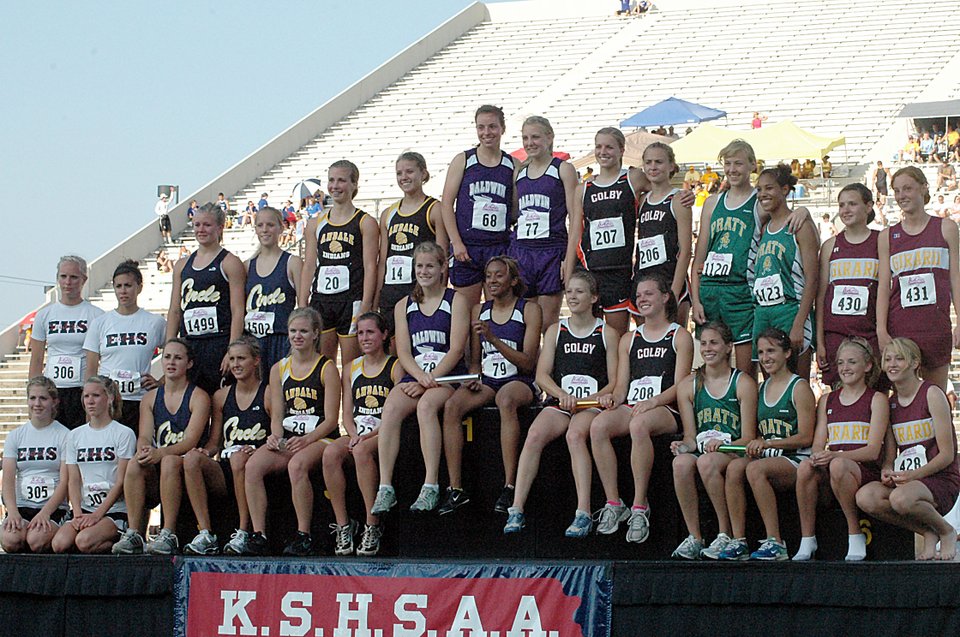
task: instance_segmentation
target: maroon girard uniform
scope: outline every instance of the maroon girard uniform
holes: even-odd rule
[[[828,394],[826,412],[827,419],[828,447],[829,451],[851,451],[865,447],[868,442],[871,426],[871,403],[877,392],[870,388],[866,388],[862,395],[852,404],[844,405],[840,399],[841,391],[835,391]],[[858,462],[861,472],[861,485],[880,479],[880,468],[878,462]]]
[[[950,309],[951,295],[948,246],[942,234],[942,219],[930,216],[924,230],[916,235],[906,234],[901,222],[889,229],[890,265],[892,280],[888,320],[888,331],[891,337],[905,337],[915,341],[922,351],[924,367],[939,367],[949,362],[952,348]]]
[[[911,447],[922,447],[927,462],[935,458],[941,451],[938,447],[934,425],[929,409],[927,395],[928,389],[935,386],[924,380],[910,405],[903,406],[899,402],[895,392],[890,398],[890,421],[896,441],[898,457]],[[938,473],[920,480],[932,493],[938,512],[945,514],[951,510],[960,491],[960,477],[956,457],[956,436],[951,424],[951,448],[942,451],[953,456],[953,462]]]

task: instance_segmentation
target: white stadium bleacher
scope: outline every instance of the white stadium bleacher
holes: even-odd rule
[[[509,152],[520,147],[520,124],[527,115],[540,114],[554,122],[557,148],[577,157],[592,150],[594,132],[671,95],[727,111],[723,125],[746,129],[754,111],[764,112],[772,122],[789,119],[820,134],[844,134],[848,143],[832,157],[834,165],[861,166],[887,156],[878,154],[902,107],[920,97],[931,100],[956,97],[956,82],[942,82],[941,71],[960,57],[960,24],[945,17],[960,14],[960,0],[766,0],[669,0],[643,16],[624,18],[613,15],[616,3],[603,1],[535,0],[524,2],[471,6],[230,168],[185,199],[213,200],[218,190],[226,193],[233,209],[241,209],[264,191],[275,206],[287,201],[295,184],[306,178],[326,179],[326,166],[345,157],[359,164],[361,178],[358,205],[377,213],[398,196],[393,161],[405,149],[421,151],[432,171],[427,193],[440,196],[446,165],[455,153],[476,143],[472,113],[482,102],[502,106],[509,119],[502,147]],[[106,309],[115,306],[107,282],[121,255],[140,259],[148,284],[141,301],[149,310],[166,310],[170,282],[152,264],[160,238],[152,223],[93,264],[90,297]],[[0,336],[0,433],[10,429],[25,418],[22,388],[26,379],[25,353],[14,348],[15,326]],[[228,231],[227,244],[244,258],[255,248],[251,231]],[[173,209],[175,231],[183,231],[185,204]],[[918,24],[934,24],[933,37],[914,36]]]

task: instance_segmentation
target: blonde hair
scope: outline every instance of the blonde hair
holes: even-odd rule
[[[421,254],[429,254],[434,256],[440,265],[441,269],[445,268],[447,263],[447,254],[436,242],[428,240],[422,242],[414,249],[413,258],[415,265],[417,256]],[[414,286],[410,294],[410,298],[419,304],[424,301],[424,291],[419,281],[415,281]]]
[[[553,145],[555,134],[552,126],[547,118],[539,115],[533,115],[526,118],[523,123],[522,128],[531,125],[539,126],[549,138],[549,151],[552,155],[553,149]]]
[[[718,161],[722,164],[725,158],[737,154],[745,154],[749,162],[756,164],[757,161],[755,152],[753,148],[747,141],[738,138],[727,144],[718,154]]]
[[[315,342],[315,350],[320,353],[321,343],[321,335],[323,327],[323,323],[322,318],[318,311],[311,307],[302,307],[292,311],[289,316],[288,321],[288,328],[296,319],[304,318],[309,321],[313,330],[318,334]]]
[[[344,160],[339,160],[330,165],[328,170],[339,169],[345,169],[349,171],[351,181],[354,185],[353,194],[351,198],[356,197],[359,190],[358,186],[360,175],[359,168],[351,161],[343,159]]]
[[[865,373],[865,382],[868,387],[873,387],[879,378],[881,371],[874,352],[869,342],[862,337],[852,336],[844,339],[837,348],[837,356],[839,359],[839,351],[845,348],[852,348],[860,351],[864,361],[870,363],[870,370]]]
[[[601,135],[608,135],[614,137],[621,151],[625,150],[625,136],[618,128],[612,127],[604,127],[597,131],[595,138]]]
[[[103,388],[110,402],[109,413],[111,419],[115,420],[120,417],[122,410],[122,399],[118,388],[115,382],[108,377],[100,375],[95,375],[89,377],[84,384],[96,384]],[[90,414],[86,413],[87,418],[90,419]]]
[[[81,275],[86,280],[88,276],[88,269],[87,262],[82,257],[75,255],[64,255],[59,260],[57,266],[57,272],[59,276],[60,267],[65,263],[72,263],[77,265]]]
[[[922,354],[920,348],[913,340],[902,337],[895,337],[883,348],[883,357],[885,358],[888,351],[896,355],[901,356],[911,364],[916,363],[917,367],[913,370],[915,375],[918,375],[918,369],[922,362]]]

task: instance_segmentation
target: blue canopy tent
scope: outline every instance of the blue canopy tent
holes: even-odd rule
[[[620,127],[642,127],[697,123],[726,117],[727,112],[707,107],[680,99],[674,97],[670,97],[639,112],[627,119],[620,122]]]

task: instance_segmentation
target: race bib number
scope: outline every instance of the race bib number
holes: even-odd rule
[[[26,500],[35,503],[43,503],[50,499],[52,496],[57,484],[57,480],[49,476],[32,476],[22,480],[21,487],[21,495]]]
[[[474,202],[472,225],[473,229],[490,232],[501,232],[506,230],[507,205],[484,200],[479,200]]]
[[[391,256],[387,258],[386,263],[385,283],[390,285],[403,284],[411,284],[413,279],[412,274],[413,265],[411,256]]]
[[[708,441],[713,440],[719,440],[721,444],[730,444],[732,440],[731,434],[711,429],[700,432],[696,437],[697,450],[702,453],[705,452],[705,446]]]
[[[320,418],[316,415],[292,415],[284,418],[282,425],[283,429],[297,436],[302,436],[310,433],[314,431],[319,423]]]
[[[591,246],[592,250],[601,250],[625,247],[625,232],[623,220],[621,217],[608,218],[590,221],[590,230]]]
[[[580,399],[594,394],[598,392],[598,385],[597,380],[589,376],[576,374],[571,374],[562,377],[560,385],[564,392],[576,398]]]
[[[318,293],[330,295],[345,292],[349,289],[349,269],[347,266],[339,265],[337,266],[325,266],[320,269],[318,280]]]
[[[549,213],[545,213],[529,209],[521,211],[517,227],[517,235],[518,239],[523,240],[544,239],[549,237]]]
[[[423,352],[415,356],[415,361],[422,370],[427,373],[432,373],[442,359],[444,354],[440,352],[431,351]]]
[[[641,378],[632,380],[629,387],[627,398],[627,403],[631,405],[653,398],[661,393],[662,377],[658,376],[646,376]]]
[[[82,498],[85,505],[91,510],[95,510],[104,501],[112,486],[109,482],[97,482],[95,483],[84,483],[82,487]]]
[[[379,428],[381,420],[375,416],[369,415],[361,415],[355,417],[354,420],[358,435],[363,436],[377,430]]]
[[[199,336],[218,333],[219,329],[217,311],[215,306],[205,306],[186,310],[183,314],[183,318],[186,331],[189,336]]]
[[[484,354],[482,362],[482,371],[484,376],[496,379],[500,379],[512,377],[517,375],[518,371],[517,367],[506,359],[500,352],[491,352],[493,353]]]
[[[666,263],[667,259],[665,244],[663,235],[656,236],[637,240],[636,249],[636,262],[638,270]]]
[[[866,316],[869,296],[868,288],[865,286],[839,285],[834,288],[834,294],[831,306],[832,315],[862,316]]]
[[[725,277],[730,274],[732,267],[733,255],[717,253],[712,251],[708,253],[702,269],[702,275],[712,277]]]
[[[754,285],[754,295],[758,304],[762,306],[770,306],[782,304],[785,300],[782,280],[780,274],[774,274],[764,277],[757,278]]]
[[[140,373],[126,370],[115,370],[110,374],[110,378],[117,384],[121,397],[125,399],[136,395],[140,388]]]
[[[73,382],[80,382],[81,368],[81,359],[79,356],[59,355],[49,357],[46,376],[56,383]]]
[[[923,273],[923,274],[900,276],[901,296],[901,304],[903,308],[937,304],[937,296],[933,273]]]
[[[906,449],[899,454],[894,461],[893,470],[899,472],[916,470],[926,465],[928,461],[926,452],[926,448],[922,445],[916,445]]]
[[[244,319],[246,331],[256,337],[263,337],[274,333],[275,312],[271,312],[251,311],[246,314]]]

